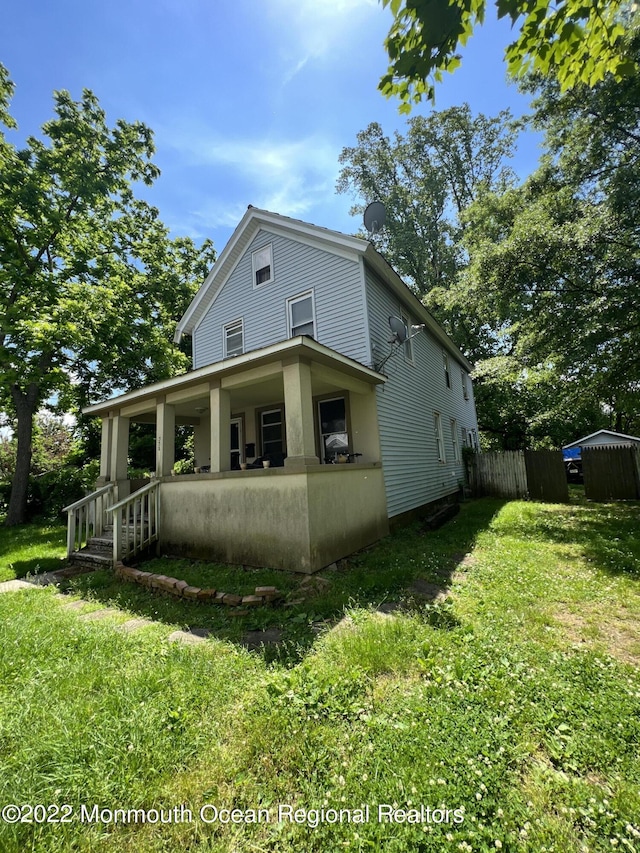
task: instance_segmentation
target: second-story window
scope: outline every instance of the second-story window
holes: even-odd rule
[[[451,388],[451,377],[450,372],[449,357],[447,353],[443,350],[442,354],[443,360],[443,366],[445,379],[445,383],[447,388]]]
[[[307,335],[311,337],[315,337],[315,321],[314,316],[313,293],[309,292],[299,296],[289,299],[287,303],[288,309],[288,318],[289,336],[294,337],[300,335]]]
[[[464,369],[461,369],[461,377],[463,396],[465,400],[469,400],[468,380],[467,375]]]
[[[243,320],[239,319],[224,326],[224,357],[228,358],[244,353],[243,327]]]
[[[273,258],[272,245],[268,244],[252,253],[252,259],[254,287],[269,283],[273,280]]]
[[[405,360],[413,365],[413,344],[411,338],[411,323],[409,317],[403,313],[401,315],[401,319],[406,329],[407,336],[404,345],[404,350]]]

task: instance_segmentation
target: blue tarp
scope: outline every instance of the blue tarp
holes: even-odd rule
[[[567,448],[563,449],[563,458],[565,461],[576,460],[581,460],[581,449],[578,445],[578,447]]]

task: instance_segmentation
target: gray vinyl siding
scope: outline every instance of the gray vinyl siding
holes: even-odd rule
[[[461,366],[449,352],[451,388],[446,387],[443,364],[442,346],[425,329],[413,339],[413,364],[408,363],[402,350],[388,360],[382,369],[389,381],[376,389],[382,458],[389,518],[455,492],[463,476],[463,462],[455,463],[450,421],[456,419],[459,444],[461,449],[461,429],[477,429],[472,384],[468,379],[469,400],[464,399],[460,370]],[[376,364],[390,351],[388,317],[405,312],[414,324],[416,319],[367,267],[366,272],[367,298],[371,338]],[[439,463],[434,425],[434,412],[441,414],[446,463]]]
[[[261,229],[242,256],[194,332],[194,369],[223,360],[223,325],[235,320],[243,318],[245,353],[288,339],[287,299],[313,289],[316,325],[315,340],[359,362],[365,362],[369,359],[363,302],[362,269],[358,258],[348,259],[314,246]],[[252,252],[270,243],[273,248],[273,282],[253,288]]]

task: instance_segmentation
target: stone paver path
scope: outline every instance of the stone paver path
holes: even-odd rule
[[[194,633],[183,631],[174,631],[167,638],[167,642],[180,642],[189,645],[193,645],[201,643],[205,641],[205,637],[199,635]]]
[[[271,646],[279,644],[282,640],[283,635],[283,631],[275,627],[264,630],[259,630],[247,631],[240,642],[248,649],[254,651],[259,650],[264,646]]]
[[[117,630],[129,633],[138,630],[138,629],[156,624],[153,621],[142,618],[134,618],[115,626]]]
[[[0,593],[11,592],[20,590],[25,589],[31,589],[34,587],[29,583],[22,580],[14,579],[16,580],[12,580],[0,583]]]
[[[81,599],[79,600],[75,600],[63,605],[62,606],[64,610],[78,610],[82,609],[87,605],[91,603]]]
[[[97,621],[112,616],[117,616],[122,614],[121,610],[110,608],[103,608],[105,609],[96,610],[89,613],[80,615],[79,618],[86,621]]]
[[[447,598],[449,593],[447,589],[418,577],[407,590],[410,595],[420,598],[427,602],[439,603]]]

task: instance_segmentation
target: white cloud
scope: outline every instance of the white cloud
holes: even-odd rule
[[[333,195],[338,166],[339,147],[319,136],[293,141],[230,139],[213,139],[207,134],[187,133],[179,139],[174,139],[172,145],[189,158],[190,165],[224,170],[225,181],[235,182],[237,188],[249,187],[250,198],[223,205],[212,199],[199,206],[194,215],[207,227],[235,226],[245,211],[248,203],[286,215],[299,216],[314,206],[322,197]]]
[[[377,0],[310,0],[273,0],[269,7],[270,15],[275,30],[282,60],[287,67],[283,75],[283,84],[290,82],[310,61],[320,59],[330,54],[337,58],[337,49],[341,42],[352,37],[354,30],[368,19],[380,15],[382,8]]]

